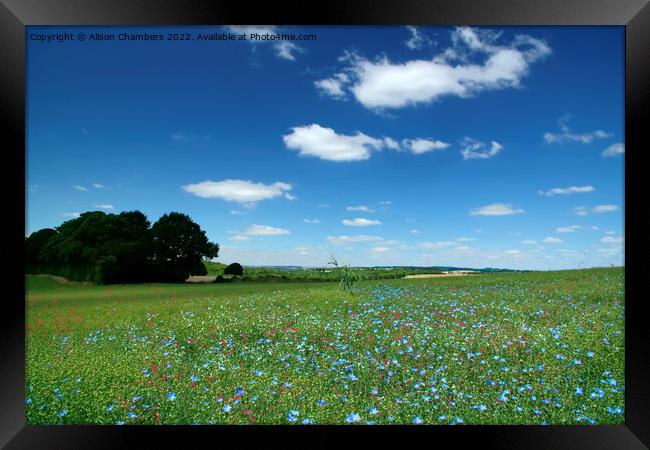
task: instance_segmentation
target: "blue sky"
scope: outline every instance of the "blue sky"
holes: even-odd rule
[[[325,265],[333,253],[342,262],[357,265],[443,265],[547,270],[624,264],[624,29],[620,27],[506,27],[502,28],[400,27],[30,27],[27,31],[27,233],[57,225],[86,210],[113,212],[140,210],[153,222],[166,212],[177,211],[190,215],[221,248],[219,261],[249,264]],[[316,40],[230,41],[197,41],[198,33],[317,35]],[[31,36],[65,32],[112,33],[116,41],[31,41]],[[192,41],[124,41],[116,38],[121,33],[190,33]]]

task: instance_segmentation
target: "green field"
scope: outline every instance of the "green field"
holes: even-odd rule
[[[551,272],[490,274],[436,279],[367,281],[358,283],[351,294],[341,291],[336,283],[149,284],[100,286],[64,283],[45,277],[27,276],[26,423],[31,424],[346,424],[624,424],[624,274],[622,268]]]

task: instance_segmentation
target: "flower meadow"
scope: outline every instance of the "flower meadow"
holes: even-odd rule
[[[27,276],[26,359],[25,407],[27,424],[296,424],[406,424],[410,425],[515,424],[624,424],[624,272],[619,268],[531,273],[505,273],[446,278],[361,282],[350,293],[341,291],[336,283],[321,283],[201,285],[163,284],[101,286],[61,283],[46,277]]]

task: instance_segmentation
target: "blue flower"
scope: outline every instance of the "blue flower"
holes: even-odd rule
[[[304,425],[310,424],[314,424],[314,421],[312,419],[306,418],[300,423]]]
[[[603,397],[605,393],[603,389],[599,388],[594,388],[590,394],[590,397],[593,398],[599,398]]]
[[[583,390],[582,388],[578,386],[575,391],[575,395],[581,395],[583,394]]]
[[[223,406],[222,410],[227,413],[228,413],[232,410],[232,406],[228,405],[224,405],[226,406]]]
[[[587,356],[590,357],[594,357],[594,353],[590,351],[588,353],[587,351]]]
[[[127,418],[133,419],[137,418],[137,414],[136,413],[132,411],[133,412],[129,412],[127,416],[129,417]]]
[[[239,387],[235,389],[235,394],[240,396],[244,394],[245,390],[243,388]]]
[[[369,413],[369,414],[374,415],[376,415],[378,413],[378,409],[373,407],[374,408],[370,408]]]
[[[317,401],[318,405],[322,406],[328,403],[327,402],[327,401],[320,399],[322,400],[319,400]]]
[[[63,409],[58,413],[59,417],[63,417],[67,415],[68,414],[68,410],[67,409]]]
[[[295,410],[290,410],[289,415],[297,416],[299,415],[299,411],[294,409]]]
[[[32,399],[30,398],[26,398],[25,400],[25,404],[30,404],[32,403]]]
[[[171,392],[167,395],[167,400],[170,401],[174,401],[177,397],[175,393]]]
[[[358,422],[360,421],[360,417],[359,414],[354,413],[350,413],[346,418],[345,421],[348,423],[353,423]]]
[[[113,404],[109,405],[106,409],[106,412],[110,412],[109,413],[113,411],[114,407],[114,405]]]
[[[418,425],[423,423],[423,420],[418,416],[417,416],[412,419],[412,423]]]
[[[117,420],[116,425],[123,425],[126,423],[123,421],[118,421]]]
[[[537,415],[539,415],[543,413],[539,410],[535,409],[533,412]]]

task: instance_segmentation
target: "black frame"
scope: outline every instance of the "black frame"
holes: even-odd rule
[[[626,113],[625,124],[626,162],[625,185],[627,198],[638,199],[640,154],[647,151],[647,125],[650,100],[650,6],[647,0],[431,0],[331,0],[318,6],[290,1],[261,3],[254,5],[195,0],[152,1],[148,0],[2,0],[0,7],[0,80],[2,123],[7,126],[3,141],[9,140],[4,156],[13,156],[9,168],[12,177],[0,177],[10,198],[20,199],[26,192],[19,192],[19,183],[25,181],[25,25],[143,25],[278,24],[495,25],[624,25],[626,32]],[[115,448],[136,446],[134,440],[140,440],[148,448],[171,442],[173,438],[204,438],[217,445],[226,437],[247,440],[253,435],[288,444],[294,444],[296,437],[308,439],[310,445],[317,443],[340,445],[353,434],[363,438],[367,446],[373,440],[391,438],[408,445],[410,436],[425,438],[430,445],[444,443],[456,446],[469,443],[507,448],[647,448],[650,444],[650,373],[647,335],[641,307],[643,301],[640,262],[643,218],[632,208],[626,208],[626,233],[635,244],[626,249],[626,258],[633,263],[626,267],[625,282],[626,313],[625,318],[626,363],[625,426],[525,426],[409,427],[403,426],[369,427],[318,426],[312,427],[261,426],[247,427],[224,426],[186,427],[26,426],[24,415],[24,305],[17,300],[24,292],[22,264],[24,222],[12,218],[13,246],[11,279],[17,293],[4,299],[4,322],[1,329],[0,388],[2,395],[0,443],[8,448]]]

